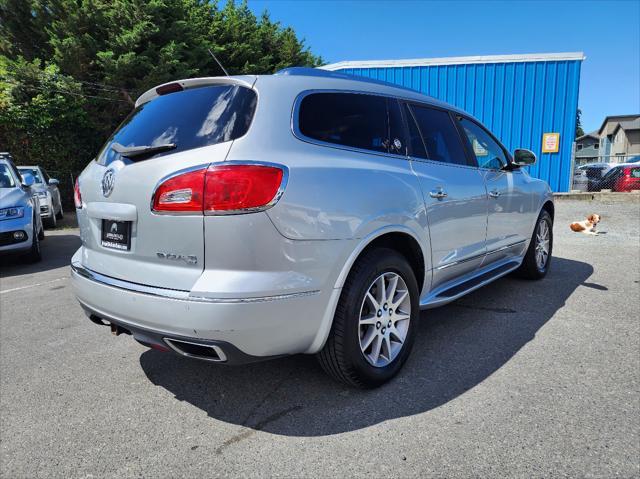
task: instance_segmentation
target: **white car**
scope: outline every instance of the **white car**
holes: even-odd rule
[[[57,220],[63,218],[63,212],[60,193],[58,187],[59,181],[49,176],[44,168],[37,166],[18,166],[18,169],[21,174],[30,173],[33,177],[35,182],[32,188],[38,196],[40,204],[40,214],[43,220],[44,225],[48,228],[55,228],[57,224]]]

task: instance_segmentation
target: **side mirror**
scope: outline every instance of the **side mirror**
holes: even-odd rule
[[[530,166],[536,163],[536,155],[531,151],[527,149],[515,149],[513,157],[513,164],[520,167],[525,166]]]
[[[35,182],[35,180],[32,174],[28,173],[25,173],[21,174],[22,178],[22,186],[25,187],[31,187]]]
[[[57,179],[51,178],[48,183],[49,183],[49,185],[55,186],[59,185],[59,180]]]

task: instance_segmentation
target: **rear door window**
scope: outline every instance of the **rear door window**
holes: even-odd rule
[[[327,143],[384,153],[405,154],[404,139],[399,103],[395,99],[365,94],[329,92],[311,93],[302,99],[299,110],[298,127],[301,134],[309,138]]]
[[[409,106],[405,104],[405,114],[407,119],[408,135],[408,140],[411,151],[411,156],[418,158],[428,159],[428,157],[424,143],[421,135]]]
[[[141,157],[135,156],[135,160],[150,158],[233,140],[242,136],[247,132],[255,111],[257,99],[256,93],[248,88],[235,85],[215,85],[188,89],[160,96],[136,108],[122,123],[107,141],[98,155],[97,162],[105,166],[121,156],[110,147],[116,142],[125,147],[138,146],[155,146],[172,143],[176,145],[176,148]]]
[[[413,126],[409,125],[409,129],[414,156],[451,164],[468,165],[467,158],[458,133],[447,111],[416,105],[410,105],[409,109],[414,115],[409,115],[408,123],[414,118],[419,132],[423,141],[422,147],[414,133],[410,132]]]
[[[640,178],[640,168],[632,168],[630,172],[630,176],[633,178]]]
[[[480,168],[485,168],[499,170],[507,165],[507,158],[503,149],[492,137],[486,130],[476,123],[465,118],[461,118],[460,123],[468,139],[473,153]]]

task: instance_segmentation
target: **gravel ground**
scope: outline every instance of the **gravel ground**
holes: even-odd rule
[[[325,376],[312,357],[299,356],[241,367],[218,366],[145,349],[127,336],[112,337],[107,330],[88,322],[72,295],[68,279],[68,262],[79,241],[75,228],[49,232],[43,246],[44,261],[38,265],[2,264],[0,286],[0,476],[5,477],[157,477],[194,476],[379,477],[498,477],[513,476],[640,477],[640,334],[638,301],[640,297],[640,204],[564,201],[557,203],[554,261],[548,278],[538,283],[505,278],[446,307],[424,312],[412,356],[397,379],[377,390],[363,392],[342,387]],[[570,233],[568,223],[592,212],[601,213],[603,235],[595,237]]]

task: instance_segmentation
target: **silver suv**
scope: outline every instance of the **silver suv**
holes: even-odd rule
[[[420,310],[446,304],[512,271],[532,280],[544,277],[550,265],[554,207],[549,185],[529,176],[522,166],[532,165],[536,158],[529,150],[516,150],[512,156],[489,131],[465,112],[418,93],[381,82],[317,70],[293,68],[272,75],[188,79],[154,87],[139,98],[134,109],[78,178],[75,195],[82,245],[72,259],[72,278],[77,297],[92,322],[109,326],[114,334],[127,333],[149,347],[216,362],[239,363],[298,353],[317,354],[324,369],[332,376],[356,387],[376,387],[398,373],[411,350]]]

